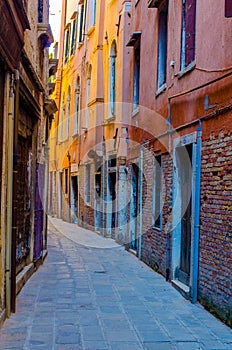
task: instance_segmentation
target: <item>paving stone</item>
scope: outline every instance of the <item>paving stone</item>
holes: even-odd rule
[[[110,342],[110,346],[112,350],[139,350],[143,349],[142,345],[138,342],[126,342],[120,341],[118,342]]]
[[[62,222],[58,231],[50,231],[48,238],[49,246],[49,253],[44,263],[26,284],[17,298],[17,312],[6,321],[0,331],[0,350],[10,349],[21,350],[92,350],[131,350],[143,349],[157,350],[232,350],[232,330],[216,319],[198,304],[194,305],[184,298],[161,276],[157,274],[131,254],[114,244],[114,248],[104,249],[110,243],[101,237],[101,248],[84,248],[78,243],[76,232],[79,228],[72,229],[73,225]],[[68,239],[62,234],[62,230],[68,231]],[[99,237],[97,235],[94,240],[95,246]],[[56,219],[57,228],[61,221]],[[85,239],[83,234],[81,239],[83,243]]]
[[[176,346],[169,342],[145,342],[143,345],[143,349],[148,350],[176,350]],[[187,347],[186,350],[188,350]]]
[[[109,349],[109,345],[105,342],[103,341],[99,341],[95,340],[97,341],[83,341],[83,349],[88,350],[104,350]]]

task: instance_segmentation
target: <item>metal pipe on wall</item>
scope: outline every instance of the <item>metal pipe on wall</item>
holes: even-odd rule
[[[14,121],[14,127],[13,150],[13,202],[12,225],[12,247],[11,262],[11,311],[14,313],[16,310],[16,246],[17,224],[17,184],[18,168],[17,170],[18,164],[18,131],[19,109],[19,71],[15,69],[15,88]]]
[[[142,245],[142,240],[143,222],[143,163],[144,151],[143,146],[141,146],[140,153],[140,160],[139,179],[139,220],[139,235],[138,254],[138,258],[141,259]]]
[[[12,251],[11,247],[12,239],[12,209],[13,187],[13,144],[14,122],[14,91],[13,86],[14,80],[12,76],[11,81],[8,104],[8,132],[7,155],[7,221],[6,226],[7,224],[6,233],[7,231],[6,238],[6,276],[6,316],[9,317],[11,312],[11,259]]]
[[[200,120],[199,121],[199,126],[197,132],[197,144],[196,167],[196,179],[195,200],[195,204],[194,227],[194,236],[193,259],[194,263],[193,268],[193,274],[192,297],[192,303],[193,303],[197,302],[198,288],[198,273],[199,267],[198,269],[199,261],[199,248],[200,214],[200,195],[201,173],[201,144],[202,124]]]

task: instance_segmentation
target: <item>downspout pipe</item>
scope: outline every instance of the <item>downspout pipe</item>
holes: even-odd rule
[[[144,152],[143,145],[140,150],[140,162],[139,181],[139,211],[140,209],[139,216],[139,244],[138,257],[141,261],[142,242],[143,223],[143,205],[142,207],[143,201],[143,162]]]
[[[170,277],[171,265],[171,232],[170,234],[171,229],[171,225],[172,224],[168,223],[167,227],[167,231],[166,250],[166,281],[169,281]],[[168,129],[168,151],[170,155],[171,149],[171,100],[172,99],[168,98],[168,117],[167,121]]]
[[[19,71],[15,70],[15,95],[14,128],[13,161],[13,206],[12,229],[12,243],[11,266],[11,310],[14,314],[16,310],[16,246],[17,224],[17,209],[18,205],[17,200],[17,187],[18,165],[18,132],[19,110]]]
[[[6,232],[7,230],[6,239],[6,267],[5,271],[6,277],[6,317],[10,317],[11,309],[11,259],[12,251],[11,247],[12,239],[12,214],[13,210],[12,206],[13,190],[13,141],[14,119],[14,99],[13,82],[13,78],[11,78],[11,82],[9,95],[8,108],[8,136],[7,159],[7,204],[8,202],[7,209],[7,226]]]
[[[200,194],[201,172],[201,143],[202,127],[202,123],[200,119],[199,121],[199,126],[197,132],[197,144],[196,167],[196,181],[195,200],[195,204],[194,227],[194,236],[193,263],[194,261],[193,270],[193,275],[192,296],[192,303],[197,303],[198,283],[199,261],[199,243],[200,221]]]

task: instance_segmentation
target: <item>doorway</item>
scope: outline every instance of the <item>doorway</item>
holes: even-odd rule
[[[131,182],[131,191],[130,212],[130,249],[136,251],[137,253],[138,247],[138,218],[138,205],[139,195],[138,191],[139,187],[139,169],[137,165],[133,163],[132,165]]]
[[[180,170],[179,176],[179,180],[181,200],[181,234],[180,257],[180,264],[178,276],[179,281],[189,286],[190,272],[191,246],[191,238],[192,232],[191,228],[192,216],[192,144],[182,147],[177,148],[177,157]],[[188,161],[184,161],[186,157]],[[183,156],[183,151],[185,153]]]
[[[179,140],[174,148],[173,184],[173,202],[172,223],[173,227],[172,236],[172,271],[174,284],[177,284],[188,296],[192,285],[193,269],[194,269],[193,262],[194,238],[194,228],[195,208],[196,196],[195,192],[196,186],[196,178],[195,174],[197,165],[196,154],[197,147],[196,140],[196,132],[188,137]],[[188,143],[185,141],[192,141]]]
[[[71,176],[71,222],[74,223],[78,223],[78,177],[77,175],[75,176]]]
[[[101,192],[102,186],[102,179],[101,166],[98,168],[97,166],[97,170],[95,173],[95,198],[94,217],[95,232],[100,232],[101,216],[102,190]]]

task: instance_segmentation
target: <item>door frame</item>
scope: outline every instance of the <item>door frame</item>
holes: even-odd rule
[[[173,183],[172,188],[173,192],[172,217],[172,281],[175,286],[182,291],[186,297],[191,299],[192,291],[194,284],[194,271],[198,266],[198,260],[194,259],[194,246],[199,243],[194,241],[199,238],[196,238],[194,232],[195,215],[196,201],[196,182],[197,160],[198,143],[197,140],[197,131],[177,138],[173,140]],[[178,280],[178,273],[180,266],[181,242],[181,225],[182,221],[181,198],[180,187],[178,183],[178,176],[177,153],[177,148],[186,146],[192,144],[192,176],[191,183],[192,187],[191,194],[191,213],[192,211],[191,220],[191,237],[190,260],[190,270],[189,285],[184,284]]]

